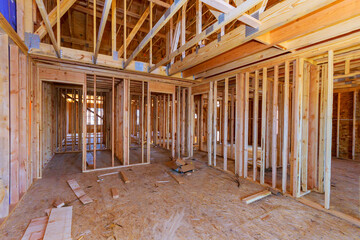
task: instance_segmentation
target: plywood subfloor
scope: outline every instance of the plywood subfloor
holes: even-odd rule
[[[60,197],[73,207],[72,235],[73,239],[78,239],[84,233],[84,239],[107,239],[114,236],[118,239],[166,239],[210,239],[358,239],[360,235],[359,229],[345,221],[320,211],[315,210],[287,197],[279,196],[271,196],[247,206],[240,199],[263,190],[259,185],[241,179],[240,189],[232,176],[206,165],[206,153],[196,153],[194,164],[199,170],[183,178],[184,184],[180,185],[166,173],[170,170],[162,163],[167,162],[170,152],[156,147],[152,152],[151,160],[153,164],[123,169],[131,182],[127,184],[123,183],[119,175],[112,175],[104,177],[104,181],[97,183],[97,176],[110,171],[80,173],[78,169],[81,165],[81,158],[68,155],[69,159],[61,164],[55,161],[51,161],[45,170],[43,179],[36,181],[29,191],[8,220],[0,229],[0,239],[20,239],[31,219],[45,215],[44,210],[50,207],[54,199]],[[81,204],[65,181],[70,179],[75,179],[94,202],[87,205]],[[112,199],[111,188],[117,188],[120,195],[118,199]],[[160,184],[156,181],[168,181]],[[80,163],[71,164],[74,160]]]

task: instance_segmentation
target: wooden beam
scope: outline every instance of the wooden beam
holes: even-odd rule
[[[105,27],[107,20],[108,16],[111,6],[113,0],[105,0],[105,2],[104,9],[103,9],[101,21],[99,27],[98,35],[94,52],[94,64],[96,64],[97,59],[102,39],[103,34],[105,29]]]
[[[170,8],[171,5],[167,3],[160,0],[149,0],[149,2],[154,3],[157,5],[161,6],[165,8]]]
[[[226,13],[224,14],[231,12],[235,7],[224,1],[220,0],[200,0],[204,3],[216,9],[221,12]],[[254,28],[258,28],[261,24],[261,22],[253,17],[245,13],[243,15],[237,18],[240,21]]]
[[[58,45],[51,25],[49,19],[46,9],[44,5],[43,0],[36,0],[37,5],[43,20],[47,31],[51,40],[53,46],[58,58],[61,58],[60,49]]]
[[[155,25],[140,43],[135,50],[131,55],[129,59],[127,59],[124,65],[125,69],[134,59],[137,55],[147,44],[160,30],[173,16],[187,1],[188,0],[179,0],[171,5],[165,13],[158,21]]]
[[[240,16],[247,11],[253,7],[262,0],[250,0],[246,2],[245,2],[238,7],[236,8],[232,11],[228,13],[223,15],[224,16],[222,21],[218,21],[213,24],[210,26],[204,31],[198,34],[193,38],[174,52],[169,55],[159,62],[153,67],[150,70],[150,72],[163,65],[170,61],[170,60],[193,46],[205,38],[216,32],[224,26],[229,23],[236,18]]]
[[[97,14],[96,8],[97,6],[96,1],[98,0],[92,0],[94,1],[93,6],[93,53],[95,53],[96,45],[96,33],[97,25],[96,12]]]
[[[61,40],[60,39],[61,35],[60,30],[60,23],[61,25],[60,20],[60,0],[57,0],[57,7],[56,5],[57,12],[57,16],[56,14],[57,19],[56,23],[57,27],[57,38],[58,48],[60,49]]]
[[[77,0],[62,0],[60,3],[60,18],[65,14],[76,1]],[[49,28],[53,29],[51,28],[56,24],[57,20],[57,17],[58,7],[55,7],[48,15],[49,23],[51,27]],[[40,38],[41,39],[45,37],[48,32],[46,25],[44,27],[45,20],[35,32],[35,34],[38,34]]]
[[[147,7],[145,11],[143,13],[138,21],[135,26],[132,27],[132,31],[130,33],[127,37],[126,40],[126,44],[125,46],[128,47],[128,46],[135,36],[145,21],[149,15],[150,11],[150,7]],[[118,52],[118,56],[121,57],[124,52],[124,46],[123,44],[119,49]]]
[[[199,49],[197,53],[193,53],[187,56],[187,61],[178,62],[171,66],[170,75],[185,70],[210,59],[239,46],[253,39],[263,38],[269,47],[287,39],[296,37],[302,34],[310,33],[312,31],[323,28],[325,22],[330,25],[343,19],[349,18],[348,14],[345,10],[341,9],[341,14],[338,13],[340,8],[333,6],[337,6],[337,4],[330,4],[335,1],[327,0],[312,1],[308,0],[304,1],[296,0],[288,0],[277,4],[275,7],[271,8],[260,15],[260,20],[263,24],[259,27],[259,31],[246,37],[244,25],[239,27],[222,37],[222,44],[219,45],[217,41],[213,41],[203,48]],[[280,30],[269,35],[268,33],[275,29],[279,29]],[[333,14],[340,15],[338,19],[331,17]],[[331,6],[331,9],[323,8],[326,5]],[[318,19],[324,18],[320,23]],[[278,41],[275,41],[275,33]],[[321,8],[322,11],[315,11]],[[358,9],[351,11],[353,12],[358,11]],[[355,0],[346,0],[350,2]],[[308,14],[309,17],[303,17]],[[341,0],[338,4],[342,4]],[[308,13],[310,12],[315,12],[312,14]],[[301,18],[301,21],[296,19]],[[240,38],[239,36],[244,36]]]
[[[6,33],[15,44],[20,48],[23,53],[27,55],[28,53],[28,49],[27,47],[20,37],[15,31],[2,14],[0,11],[0,34],[5,33]]]

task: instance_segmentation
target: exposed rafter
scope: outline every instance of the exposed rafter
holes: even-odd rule
[[[48,33],[56,53],[59,58],[61,57],[59,45],[58,45],[49,19],[46,9],[42,0],[36,0],[37,5],[43,20],[47,31]],[[56,19],[55,17],[55,21],[56,23]]]

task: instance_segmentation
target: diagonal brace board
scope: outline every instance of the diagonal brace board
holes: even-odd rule
[[[104,7],[100,24],[98,34],[96,45],[94,53],[94,58],[93,60],[96,65],[96,62],[97,58],[101,43],[102,38],[107,20],[111,5],[112,1],[113,0],[105,0],[105,2]]]
[[[130,63],[137,55],[146,45],[160,30],[173,16],[187,1],[188,0],[175,0],[175,2],[170,6],[164,14],[158,21],[155,25],[140,43],[131,55],[124,65],[125,69]]]
[[[204,31],[198,34],[193,38],[185,44],[167,56],[153,67],[150,69],[150,73],[151,72],[160,66],[164,65],[165,64],[171,59],[190,48],[197,43],[220,29],[224,26],[240,16],[260,2],[263,0],[250,0],[243,3],[233,10],[226,14],[221,14],[217,22],[210,26]]]
[[[50,38],[56,53],[59,58],[61,57],[60,50],[60,49],[56,41],[56,39],[51,25],[49,19],[46,9],[44,5],[43,0],[36,0],[37,5],[44,22],[45,26]]]

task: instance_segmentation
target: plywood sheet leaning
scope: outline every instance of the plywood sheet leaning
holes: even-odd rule
[[[70,207],[56,208],[52,209],[50,214],[48,223],[45,231],[44,240],[71,240],[71,236],[72,214],[72,206],[68,206]]]
[[[47,217],[41,217],[32,219],[29,224],[21,240],[39,239],[43,239],[45,232],[46,227],[48,223],[48,219],[50,219],[46,216]]]
[[[72,190],[73,190],[75,194],[78,198],[84,205],[92,202],[92,199],[88,196],[86,194],[80,187],[76,181],[77,180],[71,179],[73,180],[68,180],[67,182]]]
[[[256,201],[266,197],[272,194],[269,190],[265,190],[261,192],[255,194],[242,199],[242,201],[243,201],[247,204],[249,204]]]

